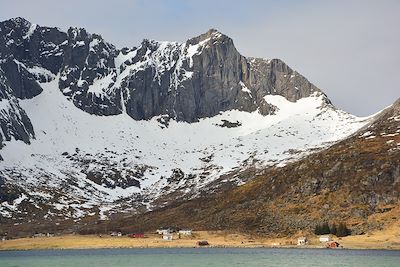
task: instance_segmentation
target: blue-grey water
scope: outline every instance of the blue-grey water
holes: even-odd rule
[[[249,267],[256,266],[284,267],[289,266],[349,266],[354,267],[358,266],[367,267],[371,266],[400,267],[400,251],[370,250],[347,250],[311,249],[271,249],[211,248],[177,248],[175,249],[97,249],[75,250],[43,250],[21,251],[0,251],[0,267],[54,267],[58,266],[69,267],[89,267],[94,266],[98,267],[111,266],[121,267],[130,266],[138,266],[142,267],[151,266],[243,266]]]

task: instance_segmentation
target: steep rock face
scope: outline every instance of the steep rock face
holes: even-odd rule
[[[31,124],[30,120],[25,112],[19,105],[18,101],[14,95],[5,76],[3,71],[0,68],[0,125],[1,129],[0,136],[0,147],[2,147],[4,141],[10,141],[13,136],[17,140],[21,140],[24,142],[29,144],[31,139],[35,136],[32,124]]]
[[[249,60],[250,66],[249,74],[246,78],[246,80],[258,95],[260,97],[267,94],[281,95],[290,101],[293,102],[304,97],[308,97],[315,92],[321,92],[318,88],[297,72],[293,70],[282,61],[278,59],[266,60],[253,58]]]
[[[154,116],[166,114],[171,118],[184,121],[192,122],[201,118],[214,116],[222,111],[235,109],[252,112],[256,110],[265,115],[273,112],[275,108],[264,100],[264,96],[270,94],[279,94],[294,102],[299,99],[320,91],[306,79],[291,69],[281,60],[248,59],[239,54],[230,38],[213,29],[206,33],[191,39],[182,44],[176,43],[162,43],[145,40],[139,48],[131,53],[135,56],[121,64],[122,73],[130,69],[128,76],[121,75],[123,83],[127,88],[124,92],[123,97],[126,101],[126,112],[135,119],[148,119]]]
[[[65,95],[70,97],[76,106],[89,113],[99,115],[113,115],[121,113],[120,103],[119,98],[114,93],[107,90],[112,86],[116,76],[116,72],[114,64],[114,59],[116,52],[115,47],[105,42],[100,35],[92,34],[87,33],[85,29],[70,28],[68,31],[68,43],[65,49],[63,63],[60,72],[60,76],[59,87]],[[104,89],[107,93],[105,94],[98,89]]]
[[[25,65],[17,60],[12,58],[12,56],[7,59],[3,60],[0,64],[0,68],[2,69],[4,75],[7,79],[10,85],[10,88],[12,88],[12,92],[14,96],[20,99],[28,99],[33,97],[41,93],[42,89],[36,80],[34,76],[30,73]]]
[[[251,90],[246,87],[243,77],[247,70],[247,63],[245,58],[238,53],[231,39],[215,30],[210,30],[207,33],[186,41],[186,49],[188,56],[188,67],[193,74],[191,79],[182,84],[183,88],[179,88],[179,94],[177,99],[179,114],[191,114],[183,120],[192,120],[198,118],[214,116],[221,111],[235,109],[247,111],[252,111],[256,110],[258,106],[257,99],[253,99]]]

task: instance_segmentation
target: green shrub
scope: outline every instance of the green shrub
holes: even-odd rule
[[[337,230],[336,236],[338,237],[342,237],[347,236],[351,234],[351,230],[347,228],[346,224],[342,222],[341,222],[338,227]]]
[[[342,222],[340,222],[338,226],[335,223],[330,226],[329,225],[327,222],[322,222],[324,223],[317,224],[315,227],[314,232],[316,235],[320,235],[331,234],[335,235],[338,237],[342,237],[347,236],[351,234],[351,230],[347,228],[346,224]]]

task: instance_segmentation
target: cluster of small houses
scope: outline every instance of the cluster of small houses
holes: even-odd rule
[[[175,239],[173,234],[175,233],[175,238],[178,237],[178,238],[192,236],[192,230],[190,229],[184,229],[178,230],[171,228],[161,228],[156,230],[156,233],[161,236],[163,240],[171,240]],[[132,238],[143,238],[145,237],[144,233],[135,233],[127,235]],[[109,235],[116,237],[120,237],[123,235],[122,232],[113,232]]]
[[[178,237],[179,238],[183,236],[192,236],[192,230],[190,229],[185,229],[177,230],[170,228],[161,228],[156,230],[157,234],[161,235],[163,240],[173,240],[173,234],[174,232],[177,233]]]
[[[33,238],[46,237],[53,237],[56,235],[53,233],[36,233],[32,235]]]
[[[163,240],[171,241],[172,240],[178,238],[178,239],[182,237],[188,237],[192,236],[192,230],[190,229],[181,229],[179,230],[171,228],[161,228],[156,230],[156,233],[161,236]],[[32,238],[49,237],[53,237],[56,235],[53,233],[36,233],[32,235]],[[141,233],[136,233],[126,235],[131,238],[145,238],[145,234],[140,232]],[[110,236],[115,237],[122,237],[124,233],[114,231],[110,233]],[[8,236],[2,236],[1,239],[3,241],[9,238],[6,237]],[[103,235],[99,235],[100,238]],[[174,235],[175,232],[175,237]]]
[[[162,239],[167,241],[171,241],[175,239],[178,239],[186,237],[191,237],[193,233],[192,229],[182,229],[178,230],[173,228],[161,228],[156,230],[156,232]],[[128,237],[135,238],[145,238],[145,234],[143,233],[132,233],[134,234],[129,234]],[[208,246],[209,244],[207,240],[202,240],[197,242],[198,247],[199,246]],[[112,236],[118,237],[122,236],[122,232],[112,232],[111,235]]]
[[[33,238],[49,237],[53,237],[56,235],[53,233],[36,233],[31,236]],[[8,236],[7,232],[5,235],[1,236],[0,235],[0,240],[3,241],[10,240],[8,239],[13,239],[13,237]]]
[[[145,238],[145,237],[144,233],[134,233],[132,234],[128,234],[127,236],[131,238]],[[111,232],[110,236],[115,237],[121,237],[123,236],[122,232]]]
[[[184,229],[178,230],[171,228],[161,228],[156,230],[156,233],[161,236],[163,240],[170,241],[176,238],[187,237],[192,237],[192,229]],[[318,237],[321,244],[325,244],[325,248],[343,248],[338,242],[332,240],[331,235],[323,235]],[[304,236],[297,238],[297,246],[304,246],[309,244],[308,238]],[[45,237],[53,237],[55,233],[35,233],[32,237],[34,238]],[[145,238],[145,233],[134,233],[127,236],[134,238]],[[197,245],[202,246],[208,246],[209,244],[207,240],[197,241]],[[122,232],[111,232],[110,236],[117,237],[121,237],[123,236]],[[0,239],[4,242],[7,238],[7,236],[4,236]],[[175,232],[175,237],[174,235]]]
[[[342,248],[342,246],[337,242],[332,240],[332,237],[329,235],[321,235],[323,236],[319,236],[319,241],[321,244],[325,244],[325,247],[328,248]],[[303,235],[303,237],[299,237],[297,241],[297,245],[300,246],[308,245],[309,243],[309,241],[306,236],[305,238]]]

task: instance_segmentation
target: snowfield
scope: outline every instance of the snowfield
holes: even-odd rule
[[[44,202],[53,202],[54,209],[61,212],[70,211],[65,215],[78,219],[89,213],[94,206],[99,208],[99,218],[105,219],[109,210],[121,208],[120,199],[132,201],[151,209],[153,200],[162,195],[180,189],[194,196],[222,175],[250,167],[282,166],[309,153],[311,149],[325,147],[353,133],[368,122],[368,118],[358,118],[326,104],[322,94],[300,99],[293,103],[278,95],[267,95],[263,99],[277,107],[276,114],[264,116],[256,112],[251,113],[234,110],[221,113],[215,117],[202,119],[196,123],[177,122],[172,119],[167,127],[159,122],[160,117],[147,121],[136,121],[127,115],[103,116],[91,115],[75,107],[73,103],[66,98],[58,88],[58,76],[53,81],[41,84],[44,91],[33,99],[21,100],[20,104],[30,117],[35,130],[36,138],[30,145],[17,141],[8,142],[1,152],[4,161],[0,162],[0,167],[5,179],[23,188],[25,192],[22,200],[13,203],[12,210],[24,200],[31,198]],[[100,185],[86,175],[91,172],[107,174],[112,170],[117,170],[121,179],[129,180],[133,176],[141,185],[117,186],[114,179]],[[1,206],[0,213],[9,216],[10,210],[6,209],[8,204],[4,202]],[[170,181],[174,169],[184,172],[177,179]],[[222,127],[224,120],[234,123],[236,127]],[[231,183],[242,184],[242,180],[232,175]]]

